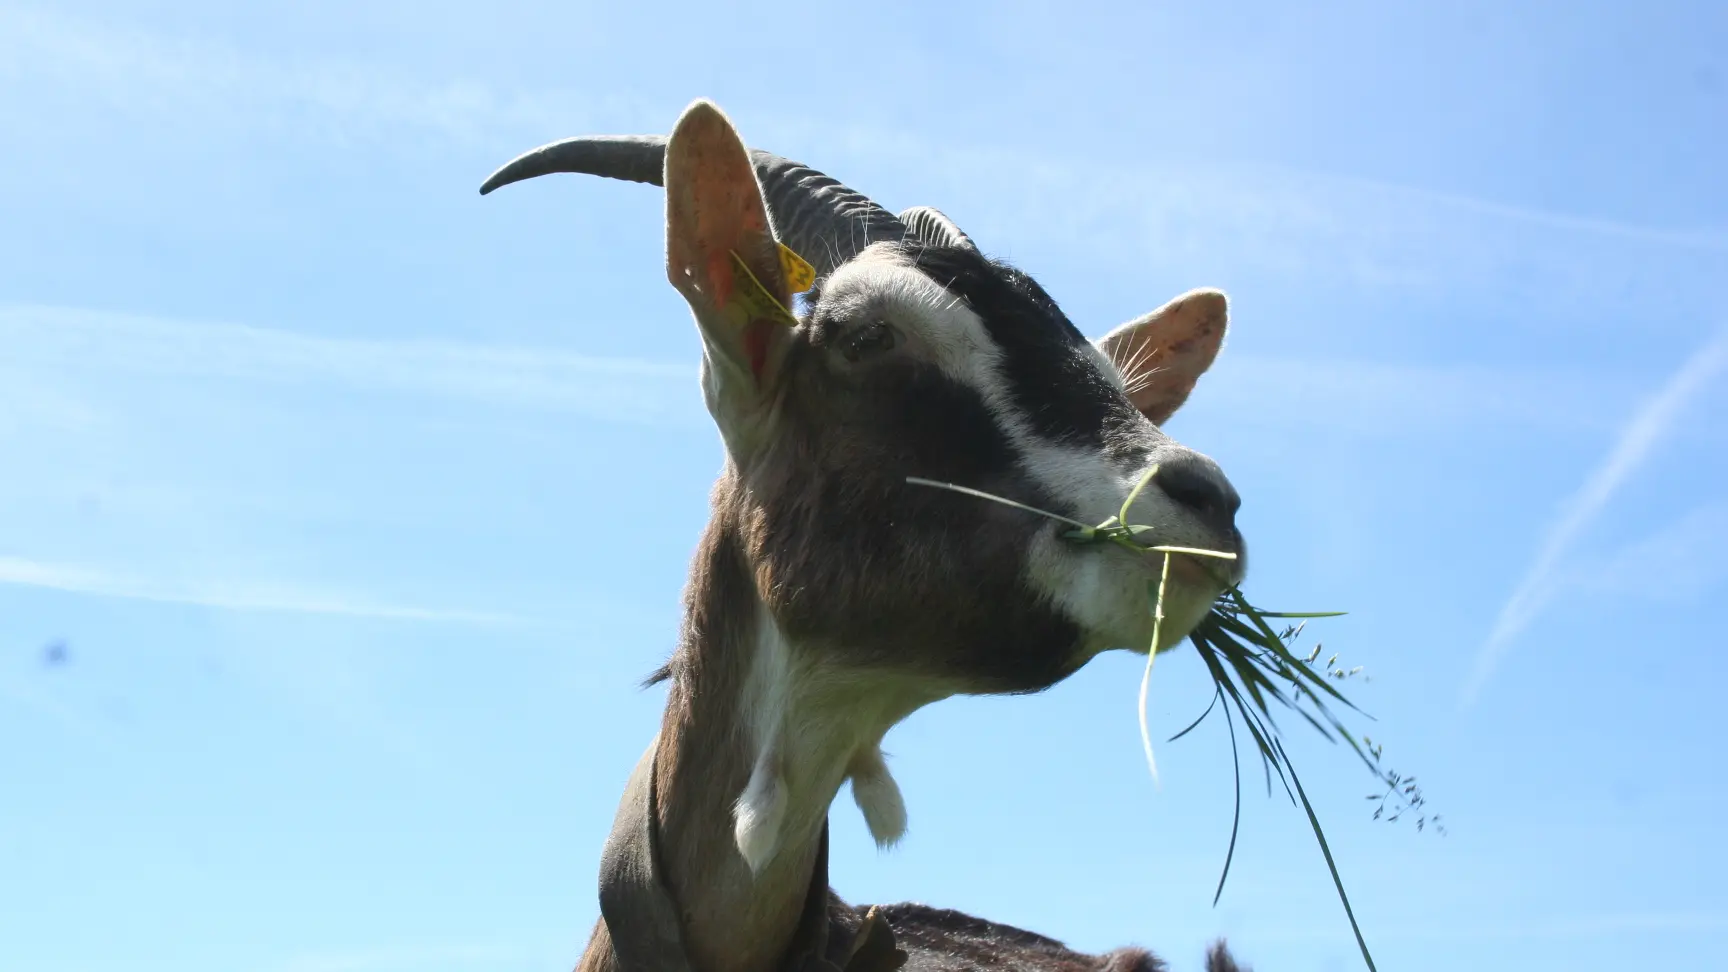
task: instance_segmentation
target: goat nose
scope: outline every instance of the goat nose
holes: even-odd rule
[[[1228,537],[1234,529],[1234,517],[1240,506],[1240,497],[1216,465],[1198,455],[1189,453],[1169,460],[1161,461],[1152,481],[1174,502],[1196,514],[1202,523],[1219,533],[1221,537]]]

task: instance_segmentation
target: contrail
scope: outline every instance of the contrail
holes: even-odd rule
[[[1461,706],[1471,706],[1511,644],[1547,605],[1560,581],[1558,569],[1579,536],[1596,521],[1625,482],[1643,465],[1651,451],[1689,402],[1728,362],[1728,328],[1724,328],[1711,340],[1692,354],[1653,397],[1641,406],[1602,461],[1574,494],[1561,503],[1559,516],[1545,538],[1534,561],[1501,610],[1495,624],[1478,654],[1473,672],[1462,691]]]

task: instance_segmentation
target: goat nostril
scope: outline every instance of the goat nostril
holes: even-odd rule
[[[1210,525],[1226,531],[1232,528],[1234,516],[1240,505],[1240,498],[1219,473],[1208,464],[1196,458],[1183,458],[1160,464],[1152,480],[1171,500],[1193,511]]]

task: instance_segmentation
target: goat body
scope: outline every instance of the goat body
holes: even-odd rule
[[[547,172],[584,172],[665,186],[668,278],[689,303],[703,344],[700,382],[727,454],[687,587],[681,641],[663,675],[671,683],[660,733],[645,759],[652,852],[632,873],[664,895],[686,967],[701,972],[753,972],[782,968],[806,918],[813,880],[826,891],[826,818],[832,799],[848,778],[875,840],[888,846],[905,831],[906,807],[879,751],[884,733],[919,707],[955,694],[1028,693],[1051,687],[1108,648],[1147,650],[1154,632],[1146,600],[1159,560],[1109,545],[1081,548],[1062,539],[1064,526],[1020,510],[906,482],[912,476],[983,490],[1090,524],[1104,521],[1150,473],[1130,512],[1143,544],[1210,548],[1236,555],[1224,571],[1181,555],[1173,562],[1159,650],[1178,643],[1245,568],[1245,543],[1233,524],[1238,497],[1216,464],[1160,431],[1216,355],[1227,329],[1224,295],[1194,290],[1091,343],[1029,275],[987,257],[941,213],[922,207],[895,216],[820,172],[745,145],[715,105],[696,101],[670,135],[570,139],[530,152],[500,169],[481,191]],[[1163,967],[1138,949],[1085,957],[1030,933],[918,905],[881,910],[913,969],[1131,970]],[[792,309],[784,245],[814,266],[818,278],[798,316],[762,313],[757,291]],[[579,969],[631,972],[603,913]],[[1235,968],[1220,948],[1208,963],[1217,972]]]

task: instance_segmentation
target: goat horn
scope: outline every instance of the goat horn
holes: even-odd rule
[[[931,207],[919,206],[902,211],[897,217],[916,238],[928,245],[955,247],[977,250],[976,245],[955,223],[939,211]]]
[[[910,232],[902,221],[874,202],[819,171],[758,149],[751,149],[752,162],[763,190],[764,200],[782,242],[809,261],[822,274],[827,274],[875,241],[902,241]],[[585,136],[560,140],[526,152],[500,167],[480,186],[483,195],[508,184],[551,173],[579,173],[663,186],[666,136],[640,135],[634,136]]]

